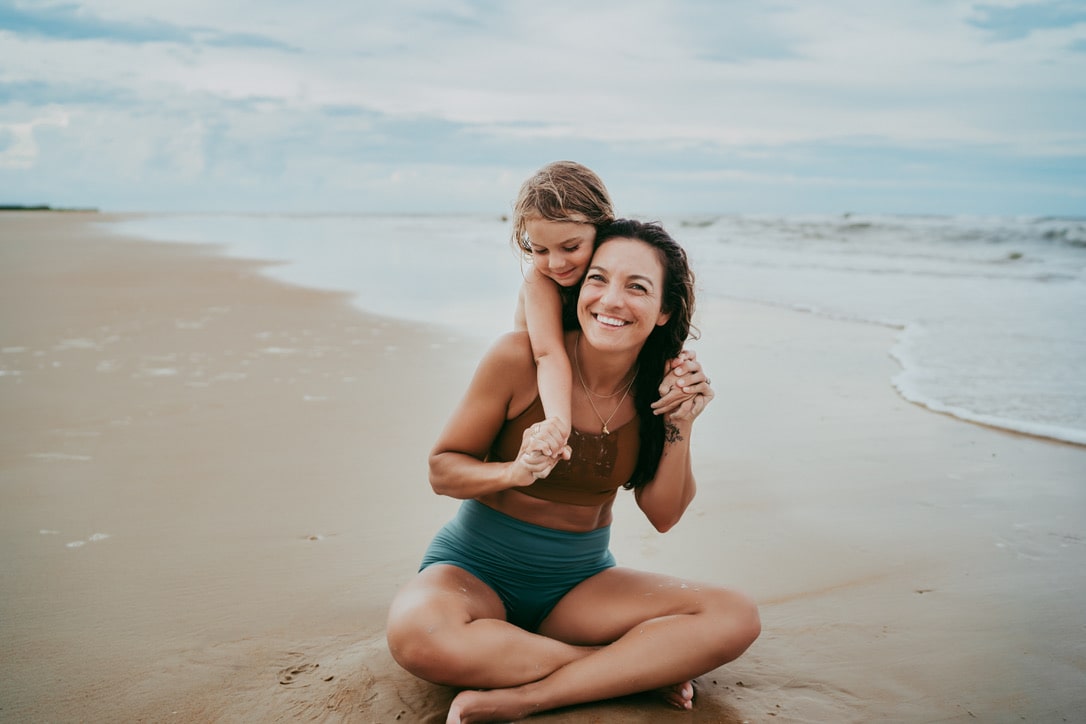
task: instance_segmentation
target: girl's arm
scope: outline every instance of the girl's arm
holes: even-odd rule
[[[690,440],[694,420],[714,397],[713,391],[706,380],[690,387],[693,397],[685,401],[664,419],[665,439],[659,466],[653,480],[637,490],[635,496],[638,505],[655,528],[661,532],[666,532],[679,521],[696,493],[696,483],[692,472],[690,452]]]
[[[526,325],[537,369],[538,390],[547,419],[556,419],[563,436],[563,445],[570,432],[571,424],[572,371],[566,348],[564,332],[562,325],[562,302],[558,285],[552,280],[543,276],[533,267],[527,274],[522,290]]]
[[[513,487],[531,485],[540,473],[552,467],[562,452],[556,442],[558,437],[553,425],[541,423],[534,439],[526,432],[516,459],[509,462],[484,462],[488,452],[512,409],[525,408],[531,403],[524,391],[533,391],[536,371],[527,335],[522,332],[504,335],[483,357],[464,396],[440,435],[429,457],[430,483],[436,493],[460,499],[471,498]],[[554,451],[552,456],[543,450]]]

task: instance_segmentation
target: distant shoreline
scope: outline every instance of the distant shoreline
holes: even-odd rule
[[[73,212],[98,213],[99,209],[95,207],[56,207],[46,204],[29,205],[9,204],[0,204],[0,212],[11,211],[36,211],[59,212]]]

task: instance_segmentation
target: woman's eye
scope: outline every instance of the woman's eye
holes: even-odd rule
[[[586,276],[586,280],[601,282],[603,281],[603,276],[598,273],[591,273]]]
[[[630,289],[643,293],[647,291],[647,290],[644,286],[640,284],[635,283],[630,285]]]

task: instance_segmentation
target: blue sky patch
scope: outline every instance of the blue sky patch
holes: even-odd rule
[[[971,25],[990,32],[997,40],[1016,40],[1024,38],[1036,31],[1067,27],[1075,24],[1086,23],[1086,7],[1083,3],[1063,0],[1056,2],[1032,2],[1014,6],[979,5],[975,7],[976,17],[970,20]]]

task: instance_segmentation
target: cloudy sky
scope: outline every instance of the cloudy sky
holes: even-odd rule
[[[595,168],[611,188],[621,213],[739,212],[820,213],[852,212],[1086,215],[1086,3],[1081,0],[772,0],[433,1],[247,0],[0,0],[0,202],[97,206],[109,210],[505,212],[523,177],[550,160],[570,158]]]

